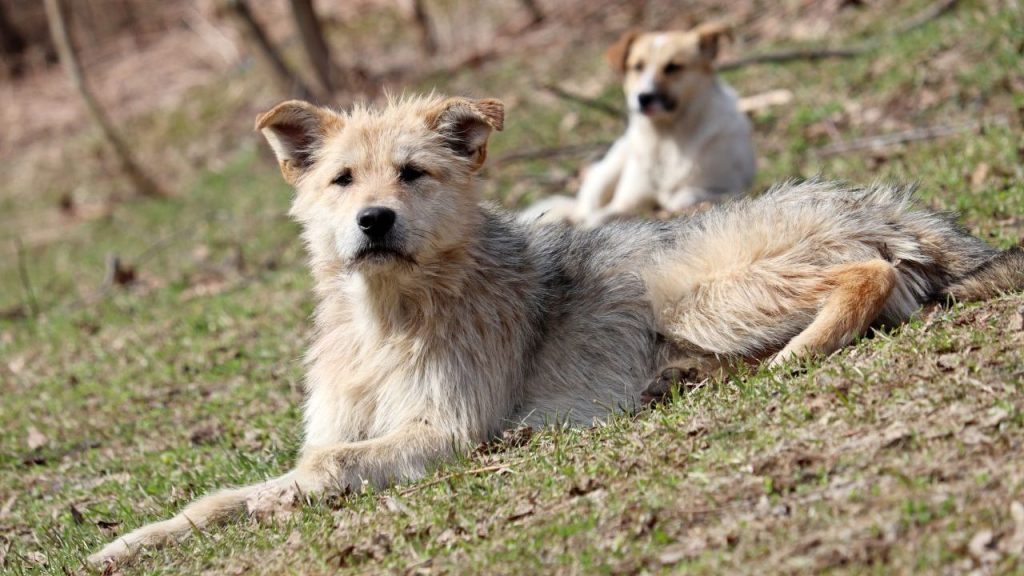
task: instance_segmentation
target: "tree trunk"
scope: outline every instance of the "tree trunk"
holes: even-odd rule
[[[420,32],[421,45],[426,54],[432,56],[438,52],[439,45],[424,0],[413,0],[413,4],[414,18]]]
[[[536,25],[544,20],[544,14],[536,0],[521,0],[521,4],[529,13],[531,17],[531,24]]]
[[[247,43],[254,47],[260,57],[265,63],[283,92],[290,94],[294,94],[298,97],[307,100],[313,100],[313,94],[301,79],[290,70],[260,25],[255,19],[249,6],[247,0],[227,0],[227,4],[232,10],[240,24]]]
[[[23,36],[11,23],[6,15],[6,7],[0,1],[0,68],[8,68],[7,72],[14,77],[19,76],[23,70],[22,58],[27,47],[27,43]]]
[[[117,156],[124,174],[132,181],[137,193],[143,196],[154,197],[165,196],[166,192],[140,168],[134,159],[128,146],[116,129],[89,88],[71,38],[67,24],[66,12],[61,0],[43,0],[52,38],[56,47],[59,58],[74,87],[82,99],[90,115]]]
[[[336,90],[334,71],[328,46],[323,35],[322,29],[311,0],[290,0],[293,15],[303,47],[325,94],[330,95]]]

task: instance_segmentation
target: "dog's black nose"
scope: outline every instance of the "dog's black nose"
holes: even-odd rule
[[[642,109],[646,109],[650,107],[658,101],[661,97],[656,93],[642,93],[638,95],[638,103]]]
[[[396,214],[392,209],[383,207],[369,207],[360,210],[357,216],[357,223],[359,227],[365,235],[372,239],[382,239],[392,228],[396,218]]]

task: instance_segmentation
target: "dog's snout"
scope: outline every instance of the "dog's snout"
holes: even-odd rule
[[[638,102],[641,108],[645,109],[650,107],[660,100],[660,96],[656,93],[652,92],[646,92],[638,95]]]
[[[361,231],[367,236],[372,239],[382,239],[392,228],[396,219],[396,213],[391,208],[379,207],[375,207],[362,208],[357,215],[357,223]]]

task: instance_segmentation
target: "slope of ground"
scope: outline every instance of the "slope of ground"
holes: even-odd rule
[[[420,484],[311,503],[272,527],[248,520],[195,537],[179,549],[149,552],[124,573],[213,574],[395,571],[412,573],[865,572],[1024,572],[1024,296],[1008,295],[986,304],[926,311],[910,325],[868,339],[792,373],[753,372],[677,395],[659,406],[593,429],[522,431],[441,468]],[[117,534],[169,514],[208,489],[258,480],[287,470],[299,445],[301,357],[313,305],[296,228],[285,216],[290,195],[262,143],[249,133],[252,114],[277,98],[252,70],[241,70],[212,86],[194,88],[180,106],[135,117],[128,126],[148,162],[177,184],[177,197],[160,201],[125,200],[93,135],[70,136],[58,159],[33,156],[31,173],[12,161],[0,166],[0,205],[6,232],[0,277],[0,568],[14,574],[83,572],[83,557]],[[767,51],[776,45],[869,45],[873,49],[858,58],[740,68],[725,75],[742,94],[789,88],[795,102],[754,115],[760,159],[759,189],[783,178],[818,174],[860,182],[881,179],[917,180],[925,205],[961,211],[968,228],[1004,248],[1024,239],[1024,89],[1024,14],[1013,0],[974,0],[905,32],[901,27],[932,4],[785,2],[694,3],[695,19],[730,12],[742,26],[731,56]],[[500,97],[508,101],[508,129],[493,138],[485,192],[512,207],[571,186],[587,145],[615,138],[622,120],[543,89],[547,83],[611,107],[620,107],[620,90],[599,56],[632,17],[629,9],[588,3],[565,7],[522,35],[521,46],[488,56],[472,67],[407,70],[401,60],[416,40],[395,35],[394,85]],[[960,127],[954,135],[832,154],[824,147],[870,136],[935,126]],[[387,13],[370,11],[337,42],[373,42],[372,31],[399,26]],[[688,17],[653,1],[647,19],[685,23]]]

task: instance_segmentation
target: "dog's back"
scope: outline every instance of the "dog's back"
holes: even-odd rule
[[[857,189],[818,181],[781,185],[763,195],[688,218],[659,222],[615,222],[591,231],[552,225],[526,227],[534,257],[547,264],[549,287],[536,355],[530,366],[526,414],[533,420],[570,415],[579,422],[603,415],[609,409],[630,405],[663,367],[670,365],[714,366],[770,357],[812,325],[842,282],[855,282],[853,300],[838,311],[851,318],[870,313],[867,324],[895,326],[907,320],[924,303],[945,298],[980,299],[1024,287],[1024,254],[1018,248],[1001,253],[962,229],[951,216],[916,207],[911,187],[876,185]],[[886,290],[873,311],[864,311],[873,290]],[[876,286],[871,274],[881,269],[878,281],[892,286]]]

